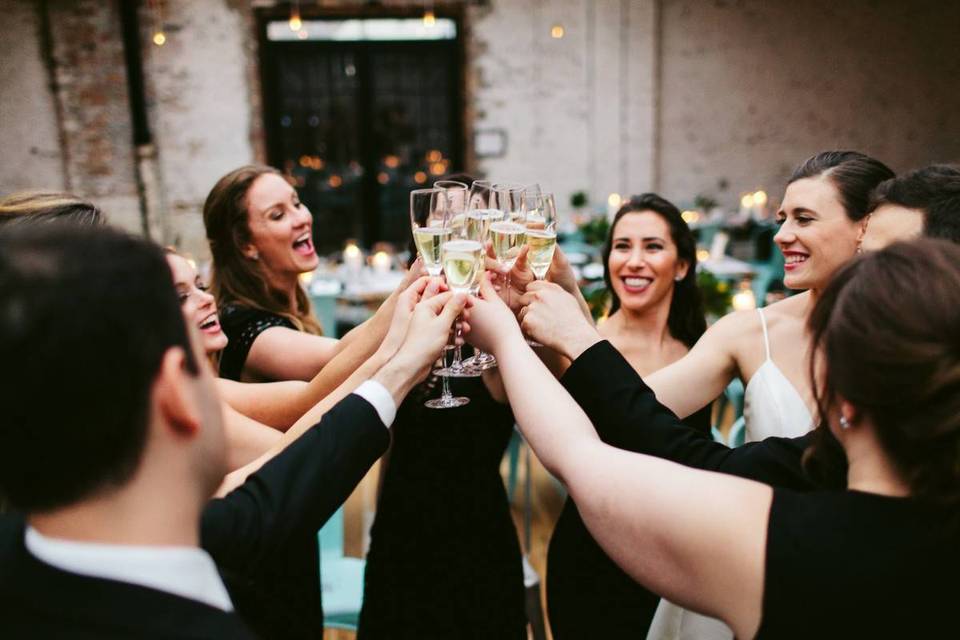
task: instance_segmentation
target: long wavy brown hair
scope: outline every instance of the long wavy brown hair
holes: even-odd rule
[[[203,208],[204,225],[213,260],[211,288],[219,309],[223,309],[228,305],[238,305],[270,312],[290,320],[299,330],[316,335],[322,335],[321,326],[314,313],[309,299],[302,287],[298,286],[295,295],[295,313],[290,312],[289,294],[270,285],[260,262],[249,259],[242,254],[242,247],[251,242],[248,205],[248,193],[255,180],[262,175],[271,173],[281,175],[277,169],[263,165],[246,165],[232,171],[220,178],[208,195]]]

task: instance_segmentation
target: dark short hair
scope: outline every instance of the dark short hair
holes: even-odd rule
[[[848,218],[853,221],[860,221],[870,212],[870,198],[872,190],[883,181],[894,177],[894,172],[883,163],[862,153],[854,151],[826,151],[815,154],[799,165],[789,179],[788,185],[801,179],[820,177],[828,178],[837,190],[840,201]]]
[[[702,298],[697,282],[696,240],[677,207],[667,200],[654,193],[645,193],[630,198],[617,212],[610,226],[602,252],[605,282],[611,297],[611,314],[620,308],[620,301],[613,288],[609,268],[609,260],[612,250],[613,235],[617,224],[625,214],[649,211],[658,215],[668,224],[672,241],[676,245],[679,259],[688,263],[687,273],[681,281],[675,283],[668,319],[668,326],[671,336],[691,348],[706,330],[705,315]]]
[[[871,196],[871,210],[885,204],[891,204],[922,211],[924,215],[924,236],[946,239],[960,244],[960,167],[943,164],[934,164],[885,181],[879,184]]]
[[[898,242],[883,250],[866,254],[841,269],[821,294],[808,321],[813,341],[813,353],[825,363],[821,389],[814,383],[821,422],[824,426],[831,414],[836,417],[838,397],[848,400],[872,422],[880,444],[916,496],[960,504],[960,303],[960,246],[943,240],[921,239],[911,242]],[[827,427],[819,427],[805,462],[823,484],[842,486],[846,479],[846,458]],[[811,380],[816,368],[816,359],[811,361]]]
[[[197,370],[169,268],[161,248],[113,229],[62,224],[18,227],[0,232],[0,358],[7,376],[0,388],[0,492],[14,508],[32,513],[62,507],[128,481],[139,465],[146,438],[151,389],[166,351],[175,345],[184,348],[191,374]]]

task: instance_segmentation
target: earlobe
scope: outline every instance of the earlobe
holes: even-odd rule
[[[171,347],[164,354],[154,387],[158,411],[165,424],[169,425],[174,432],[182,436],[191,437],[200,431],[201,424],[200,412],[193,397],[192,381],[194,376],[189,373],[186,364],[186,352],[180,347]]]
[[[679,261],[676,267],[675,281],[678,282],[682,281],[686,276],[690,267],[686,261]]]
[[[255,246],[251,244],[247,244],[249,245],[245,245],[242,251],[243,254],[247,259],[255,261],[259,260],[259,254]]]

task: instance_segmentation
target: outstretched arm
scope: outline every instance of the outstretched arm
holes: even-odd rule
[[[735,315],[720,320],[707,331],[689,353],[674,363],[646,377],[645,381],[655,393],[658,400],[681,418],[685,418],[713,401],[737,373],[736,361],[730,346],[741,332],[742,317]],[[521,301],[524,307],[520,315],[524,331],[534,339],[555,350],[572,361],[577,359],[587,348],[601,340],[596,328],[584,318],[579,303],[557,285],[549,282],[534,282],[529,285]]]
[[[315,399],[327,394],[337,387],[368,358],[374,353],[387,332],[398,296],[422,274],[421,263],[417,259],[408,271],[403,281],[371,318],[350,332],[341,340],[307,334],[284,327],[271,327],[258,335],[251,346],[244,369],[262,380],[294,380],[311,381],[311,390],[306,394]],[[313,404],[299,404],[300,414]]]
[[[651,457],[619,451],[602,443],[585,415],[525,343],[517,324],[486,282],[480,300],[475,301],[469,313],[469,340],[496,355],[510,402],[520,428],[542,462],[567,485],[592,535],[618,564],[645,586],[687,607],[725,619],[741,637],[751,637],[760,622],[767,519],[773,492],[768,487],[736,478],[694,470]]]

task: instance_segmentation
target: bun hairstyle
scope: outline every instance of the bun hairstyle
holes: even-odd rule
[[[788,185],[800,179],[822,177],[829,179],[837,190],[840,201],[849,219],[855,222],[864,218],[871,209],[870,193],[878,184],[895,176],[894,172],[883,163],[862,153],[854,151],[825,151],[814,155],[797,167],[787,183]]]
[[[677,248],[678,259],[687,263],[688,267],[685,277],[675,284],[667,323],[671,336],[691,348],[706,330],[705,315],[702,298],[697,282],[696,240],[677,207],[667,200],[654,193],[645,193],[638,196],[633,196],[617,211],[611,224],[602,251],[602,259],[604,270],[604,280],[611,297],[610,314],[620,309],[620,301],[612,286],[609,264],[614,234],[617,224],[624,215],[631,213],[652,212],[664,219],[670,230],[671,239]]]
[[[912,242],[895,244],[882,251],[862,256],[841,269],[822,293],[809,319],[815,357],[811,362],[811,378],[821,362],[824,366],[821,389],[814,387],[822,425],[839,411],[837,398],[844,398],[872,423],[880,443],[915,496],[960,505],[960,305],[960,246],[943,240],[923,239]],[[806,457],[807,468],[824,484],[844,486],[847,460],[827,427],[821,426]]]
[[[242,247],[251,241],[247,195],[255,180],[265,174],[281,175],[277,169],[263,165],[246,165],[230,172],[221,178],[209,193],[203,207],[203,220],[213,260],[211,288],[219,308],[223,309],[232,304],[263,310],[287,318],[301,331],[318,335],[322,333],[319,322],[314,314],[308,297],[301,287],[296,288],[296,313],[289,313],[290,303],[287,293],[270,286],[259,262],[247,259],[242,252]]]

